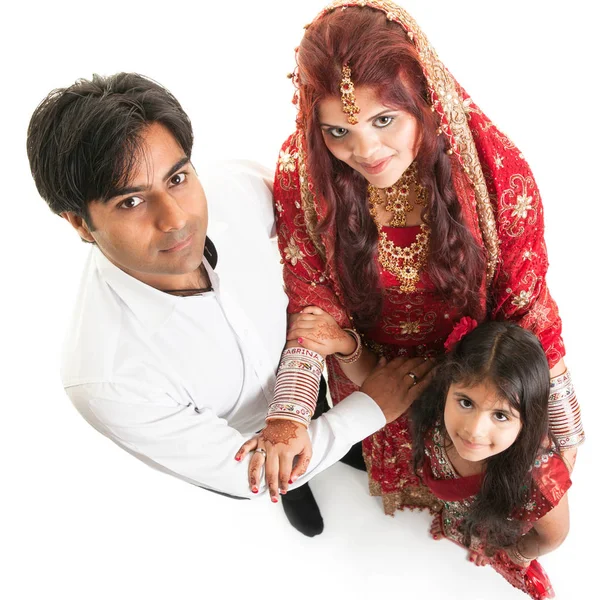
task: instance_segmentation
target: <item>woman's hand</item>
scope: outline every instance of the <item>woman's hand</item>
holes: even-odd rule
[[[356,348],[356,340],[339,326],[333,317],[321,309],[315,306],[305,307],[300,313],[289,315],[287,341],[291,342],[295,341],[301,346],[325,356],[337,353],[345,355],[352,354]]]
[[[288,485],[306,472],[312,456],[312,444],[306,427],[298,422],[284,419],[272,419],[258,435],[244,443],[236,455],[236,460],[241,461],[250,452],[254,451],[254,455],[250,459],[248,472],[249,482],[252,492],[258,492],[261,469],[265,466],[265,479],[272,501],[277,502],[279,498],[279,489],[283,495],[287,493]],[[257,451],[261,448],[267,455]]]

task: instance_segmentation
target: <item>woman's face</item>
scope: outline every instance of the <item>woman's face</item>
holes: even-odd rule
[[[383,105],[372,88],[358,87],[355,91],[356,105],[361,109],[357,115],[358,123],[349,125],[346,114],[342,110],[341,97],[328,97],[320,103],[318,113],[320,125],[325,143],[330,152],[338,159],[344,162],[362,175],[371,184],[378,188],[388,187],[396,183],[413,161],[418,151],[418,129],[416,119],[409,113]]]
[[[503,397],[493,385],[485,382],[465,387],[459,383],[450,385],[447,396],[444,413],[444,422],[445,428],[458,454],[465,460],[472,462],[480,462],[509,448],[515,441],[521,429],[520,415],[511,406],[507,399]]]

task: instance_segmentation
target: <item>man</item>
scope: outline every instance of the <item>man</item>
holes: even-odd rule
[[[285,343],[286,303],[278,261],[273,260],[271,233],[273,221],[270,192],[259,175],[246,168],[207,182],[212,205],[228,214],[229,225],[214,231],[220,256],[219,275],[213,270],[217,251],[206,235],[208,221],[206,196],[191,161],[193,135],[190,121],[176,99],[165,88],[140,75],[125,73],[79,81],[70,87],[53,91],[37,108],[30,122],[27,144],[30,166],[39,192],[54,212],[64,218],[91,247],[66,345],[62,370],[63,387],[80,413],[96,429],[147,464],[209,490],[245,499],[265,491],[261,481],[253,492],[248,485],[248,460],[261,467],[261,456],[236,462],[234,456],[244,441],[263,427],[280,354]],[[363,388],[309,425],[313,454],[305,472],[291,488],[297,487],[339,459],[355,444],[401,414],[407,405],[399,400],[397,365],[387,365],[365,381]],[[309,536],[317,532],[314,524],[291,521]]]

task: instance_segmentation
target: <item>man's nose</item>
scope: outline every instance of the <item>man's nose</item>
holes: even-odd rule
[[[164,192],[157,200],[156,203],[157,211],[156,213],[157,225],[159,229],[166,232],[179,230],[186,226],[187,216],[185,211],[181,207],[176,199],[168,193]]]

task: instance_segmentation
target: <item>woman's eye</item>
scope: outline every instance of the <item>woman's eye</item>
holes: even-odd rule
[[[170,181],[172,185],[176,185],[174,186],[181,185],[187,178],[187,174],[182,172],[177,174],[172,177]]]
[[[386,127],[392,123],[393,119],[393,117],[389,116],[382,116],[375,119],[374,124],[377,127],[381,128]]]
[[[120,207],[126,209],[131,209],[136,207],[144,201],[139,197],[131,197],[121,202]]]
[[[505,414],[500,412],[496,412],[494,415],[494,417],[497,421],[504,422],[508,420],[508,418]]]
[[[347,129],[343,128],[332,128],[328,130],[328,131],[331,136],[335,138],[341,138],[345,136],[347,132]]]
[[[470,408],[472,407],[472,403],[470,400],[463,398],[459,400],[459,405],[464,408]]]

